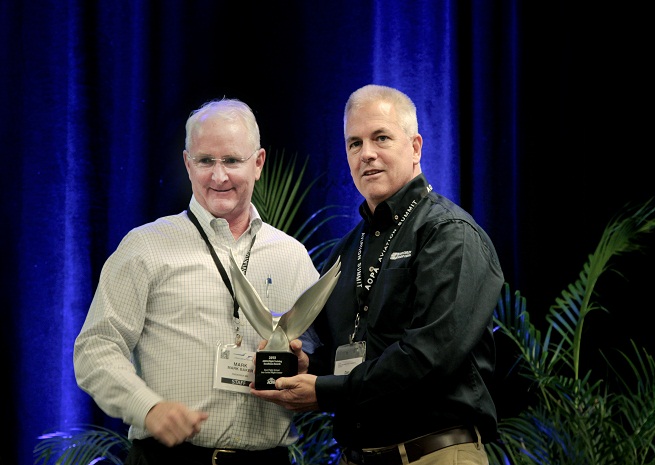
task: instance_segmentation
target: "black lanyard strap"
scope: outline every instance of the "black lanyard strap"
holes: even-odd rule
[[[385,243],[373,254],[369,251],[369,256],[376,256],[374,263],[366,269],[363,266],[364,257],[363,248],[366,235],[366,231],[362,232],[357,253],[358,258],[356,280],[356,293],[359,306],[361,309],[367,303],[370,292],[377,278],[385,256],[395,235],[402,226],[405,221],[416,208],[419,202],[423,200],[433,188],[429,185],[421,193],[417,199],[412,200],[404,214],[397,222],[395,227],[389,234]],[[368,273],[366,276],[363,275],[364,271]]]
[[[238,311],[239,305],[235,298],[234,292],[230,281],[226,271],[222,264],[206,234],[195,215],[191,211],[189,207],[186,211],[189,218],[196,227],[207,245],[208,249],[225,284],[233,299],[234,305],[233,316],[238,319],[239,315]],[[248,266],[249,258],[256,236],[253,236],[251,244],[242,264],[242,270],[245,275]]]
[[[363,275],[364,271],[364,244],[366,236],[366,227],[361,234],[360,241],[357,253],[357,268],[355,280],[355,291],[358,304],[358,309],[355,318],[354,329],[349,339],[352,344],[357,334],[361,322],[360,320],[362,315],[367,315],[368,309],[368,301],[371,290],[376,281],[386,254],[397,231],[401,228],[405,221],[416,208],[421,201],[430,193],[433,188],[429,184],[421,193],[417,199],[412,200],[404,214],[396,224],[395,228],[390,232],[385,243],[381,245],[379,250],[374,251],[369,251],[366,255],[376,257],[372,265],[368,267],[366,276]]]

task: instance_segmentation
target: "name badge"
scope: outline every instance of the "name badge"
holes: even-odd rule
[[[213,388],[246,393],[250,393],[249,384],[254,381],[254,360],[255,352],[246,351],[235,344],[226,344],[218,343],[214,374],[214,379]]]
[[[334,375],[348,375],[352,370],[354,368],[365,360],[366,350],[366,342],[364,341],[353,342],[353,343],[340,346],[337,348],[335,356],[335,364]]]

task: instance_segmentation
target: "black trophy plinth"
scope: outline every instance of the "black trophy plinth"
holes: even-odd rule
[[[275,381],[281,377],[286,377],[298,375],[298,359],[296,355],[290,352],[284,351],[260,351],[256,353],[255,374],[255,388],[258,390],[271,390],[275,389]]]

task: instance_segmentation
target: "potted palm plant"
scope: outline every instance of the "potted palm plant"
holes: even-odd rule
[[[610,221],[604,230],[596,250],[589,256],[577,280],[565,289],[550,308],[546,320],[548,325],[544,334],[531,323],[525,300],[517,290],[513,295],[506,283],[494,316],[498,337],[507,337],[517,350],[519,374],[525,378],[534,394],[530,405],[517,416],[499,421],[500,441],[487,446],[491,464],[588,465],[636,465],[655,464],[655,363],[652,356],[632,342],[634,354],[620,353],[628,369],[629,377],[605,357],[609,370],[616,375],[612,381],[593,376],[592,371],[581,369],[581,357],[584,323],[591,313],[602,308],[597,302],[596,286],[602,274],[614,269],[615,257],[642,249],[639,240],[655,229],[655,208],[649,200],[643,205],[630,207]]]

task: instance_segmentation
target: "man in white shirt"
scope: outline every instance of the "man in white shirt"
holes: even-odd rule
[[[262,221],[251,200],[255,182],[259,179],[267,153],[260,146],[260,131],[251,109],[240,100],[225,99],[212,101],[192,112],[186,124],[186,138],[183,156],[193,192],[188,210],[130,230],[103,267],[96,293],[74,347],[75,376],[80,387],[90,395],[104,412],[130,425],[128,436],[133,442],[127,465],[243,463],[289,464],[287,447],[297,439],[292,427],[292,412],[250,395],[248,386],[253,374],[253,358],[262,337],[252,328],[234,300],[229,275],[229,255],[231,250],[245,275],[269,309],[280,313],[290,309],[298,297],[319,278],[305,247],[299,241]]]

